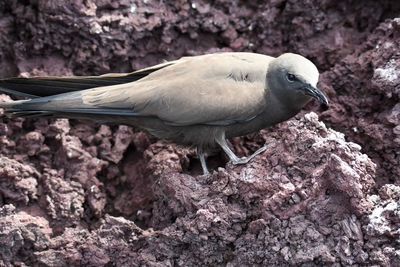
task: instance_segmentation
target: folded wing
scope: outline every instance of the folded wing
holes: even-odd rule
[[[37,98],[25,101],[18,101],[12,105],[13,112],[20,111],[39,111],[59,113],[80,113],[122,116],[150,116],[159,118],[167,124],[179,126],[197,124],[226,125],[242,121],[250,120],[259,114],[265,106],[264,97],[267,92],[265,82],[268,65],[272,58],[264,55],[245,53],[222,53],[201,56],[182,58],[176,61],[166,63],[136,72],[136,76],[145,73],[140,79],[73,92]]]

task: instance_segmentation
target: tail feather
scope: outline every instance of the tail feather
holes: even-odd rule
[[[37,98],[38,96],[33,95],[17,91],[18,90],[15,90],[7,88],[0,87],[0,93],[6,93],[4,94],[14,95],[22,97],[33,98]]]
[[[30,101],[28,100],[19,100],[15,101],[5,102],[0,102],[0,108],[11,108],[17,105],[22,104],[25,102]]]
[[[0,79],[0,93],[4,93],[29,98],[26,100],[20,100],[8,102],[0,102],[0,108],[5,108],[4,115],[8,117],[23,117],[28,118],[32,117],[55,116],[62,114],[67,115],[61,110],[46,110],[43,104],[48,102],[60,95],[71,94],[75,92],[97,87],[110,86],[131,82],[142,78],[155,70],[151,69],[127,74],[107,74],[100,76],[72,77],[45,77]],[[101,111],[91,110],[86,111],[83,109],[79,112],[86,113],[101,113]],[[77,116],[78,111],[71,110],[71,114]],[[111,113],[115,113],[113,110]],[[108,113],[109,111],[104,111]]]
[[[0,92],[32,98],[37,97],[43,97],[50,96],[98,87],[110,86],[120,84],[133,82],[139,80],[156,71],[174,63],[175,62],[167,62],[155,66],[130,73],[111,73],[98,76],[84,76],[62,77],[44,77],[22,78],[16,78],[0,79]]]
[[[132,77],[126,74],[126,76],[116,77],[64,77],[47,77],[25,78],[12,78],[0,80],[0,91],[8,94],[12,94],[20,96],[26,96],[31,98],[36,97],[42,97],[83,90],[98,87],[114,85],[135,81],[136,77]]]
[[[8,110],[4,112],[4,114],[5,116],[11,118],[19,117],[28,118],[47,117],[51,117],[55,114],[53,112],[43,111],[28,111],[12,110]]]
[[[39,117],[46,116],[78,118],[84,117],[117,116],[141,116],[129,108],[91,106],[82,102],[82,91],[89,89],[101,87],[106,90],[122,84],[137,81],[154,72],[175,63],[175,61],[167,62],[134,72],[118,74],[114,73],[97,76],[51,77],[16,78],[0,79],[0,92],[30,98],[26,100],[20,100],[0,103],[0,108],[5,108],[4,115],[11,117]]]

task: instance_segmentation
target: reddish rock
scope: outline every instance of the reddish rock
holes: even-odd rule
[[[34,168],[30,166],[22,164],[16,160],[12,159],[2,156],[0,159],[0,186],[1,200],[0,198],[2,204],[11,203],[21,203],[26,205],[30,202],[35,202],[38,198],[38,179],[40,176],[39,172]]]
[[[362,149],[371,157],[378,166],[377,171],[380,178],[377,184],[382,185],[389,182],[399,183],[400,169],[400,159],[397,155],[399,146],[399,101],[400,93],[399,89],[400,77],[397,75],[400,69],[400,61],[393,51],[397,51],[400,47],[398,39],[400,31],[400,20],[394,19],[382,22],[371,34],[355,53],[347,55],[342,62],[338,62],[332,69],[322,74],[322,86],[334,88],[335,94],[329,95],[334,103],[328,110],[321,114],[321,118],[329,122],[337,129],[343,132],[352,140],[362,145]]]
[[[209,154],[207,160],[213,174],[203,175],[194,149],[181,147],[126,126],[104,126],[94,122],[47,118],[14,119],[0,117],[0,266],[103,266],[165,266],[330,265],[400,265],[398,249],[400,159],[398,152],[400,141],[400,67],[399,54],[400,20],[396,17],[400,10],[399,1],[295,1],[281,0],[261,2],[217,0],[212,4],[205,1],[113,1],[105,0],[73,1],[28,1],[6,0],[0,2],[0,76],[95,75],[107,72],[126,72],[182,56],[224,51],[251,51],[273,55],[288,51],[300,53],[316,63],[321,72],[319,87],[328,95],[331,104],[325,110],[313,102],[294,119],[258,133],[229,140],[237,155],[248,155],[266,142],[268,149],[246,165],[232,167],[219,149]],[[0,101],[10,101],[8,96],[0,95]]]

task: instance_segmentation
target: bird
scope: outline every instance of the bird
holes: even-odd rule
[[[234,165],[246,163],[267,149],[267,144],[248,157],[238,157],[229,147],[226,139],[251,133],[287,120],[297,114],[313,98],[328,106],[328,99],[317,87],[319,76],[318,68],[308,59],[298,54],[285,53],[277,57],[248,52],[220,52],[210,54],[183,57],[129,73],[113,73],[93,76],[11,78],[0,79],[0,92],[26,97],[26,99],[0,103],[0,108],[4,108],[4,115],[10,117],[51,117],[93,120],[105,124],[123,124],[141,128],[159,139],[167,139],[180,144],[197,147],[197,152],[202,168],[203,174],[209,174],[204,153],[219,145]]]

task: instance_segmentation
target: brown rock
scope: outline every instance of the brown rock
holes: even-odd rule
[[[245,166],[230,166],[218,151],[207,161],[217,170],[211,176],[197,176],[200,170],[192,150],[176,146],[123,126],[101,126],[93,122],[52,119],[0,119],[0,265],[92,266],[113,265],[177,266],[320,265],[400,265],[398,252],[400,159],[398,151],[400,137],[399,76],[400,65],[398,56],[400,29],[398,15],[400,8],[398,1],[285,1],[236,1],[220,0],[211,5],[206,1],[108,1],[28,1],[0,0],[0,76],[71,75],[94,75],[110,72],[130,71],[182,56],[221,51],[250,51],[274,55],[287,51],[299,53],[315,61],[322,73],[319,86],[328,96],[331,103],[326,111],[311,103],[308,108],[319,112],[321,123],[313,112],[259,133],[231,140],[232,147],[240,156],[248,155],[267,141],[268,150]],[[8,100],[8,96],[0,95],[0,101]]]

